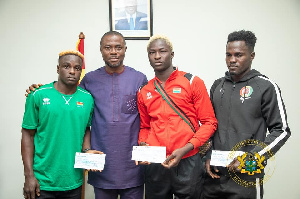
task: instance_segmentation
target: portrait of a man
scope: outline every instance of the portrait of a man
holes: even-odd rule
[[[147,5],[146,0],[144,4],[142,3],[138,4],[138,0],[124,0],[122,1],[118,1],[122,4],[123,2],[123,7],[116,9],[115,18],[114,17],[115,23],[115,30],[148,30],[148,15],[145,13],[139,10],[140,7],[141,9]]]

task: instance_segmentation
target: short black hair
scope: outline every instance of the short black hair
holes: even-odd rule
[[[237,41],[245,41],[246,46],[250,47],[250,48],[253,52],[255,45],[257,39],[254,33],[250,31],[241,30],[239,31],[235,31],[231,33],[228,35],[227,44],[230,42]]]
[[[122,37],[124,44],[125,46],[126,44],[126,42],[124,37],[120,32],[114,31],[108,31],[110,32],[106,32],[102,37],[100,41],[100,47],[102,44],[103,39],[105,36],[112,35],[117,35]]]

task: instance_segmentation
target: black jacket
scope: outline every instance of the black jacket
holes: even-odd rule
[[[269,147],[264,150],[260,146],[250,145],[240,149],[243,151],[259,152],[260,155],[264,155],[268,158],[267,150],[271,150],[271,154],[275,154],[286,141],[290,137],[291,133],[287,123],[287,118],[284,104],[282,100],[279,87],[273,82],[255,70],[251,70],[238,82],[233,82],[228,72],[226,72],[225,77],[216,80],[212,86],[210,95],[218,123],[218,128],[213,137],[213,149],[217,150],[230,151],[238,143],[250,139],[258,140],[266,144]],[[269,134],[266,133],[268,129]]]

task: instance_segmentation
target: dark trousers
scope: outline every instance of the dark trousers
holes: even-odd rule
[[[123,189],[103,189],[95,187],[94,188],[95,195],[95,199],[117,199],[118,197],[118,195],[120,195],[120,199],[143,199],[144,191],[144,185],[142,185],[140,186],[131,188]]]
[[[178,166],[173,168],[169,169],[164,168],[161,164],[151,164],[146,166],[145,171],[145,193],[146,199],[172,199],[174,194],[175,198],[182,199],[199,199],[201,194],[202,186],[202,176],[204,172],[200,154],[195,155],[181,160]]]
[[[210,176],[206,176],[205,179],[203,187],[203,195],[201,199],[262,199],[263,197],[263,186],[262,184],[257,187],[246,187],[239,184],[234,181],[230,176],[224,175],[220,175],[220,179],[212,179]]]
[[[78,188],[66,191],[46,191],[42,190],[40,191],[40,195],[38,198],[36,195],[36,199],[81,199],[81,194],[82,186],[78,187]]]

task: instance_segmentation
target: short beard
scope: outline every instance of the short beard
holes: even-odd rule
[[[237,75],[237,73],[235,72],[230,72],[228,73],[232,76]]]
[[[105,64],[111,68],[116,68],[120,66],[121,66],[121,62],[119,62],[116,64],[110,64],[109,62],[105,62]]]

